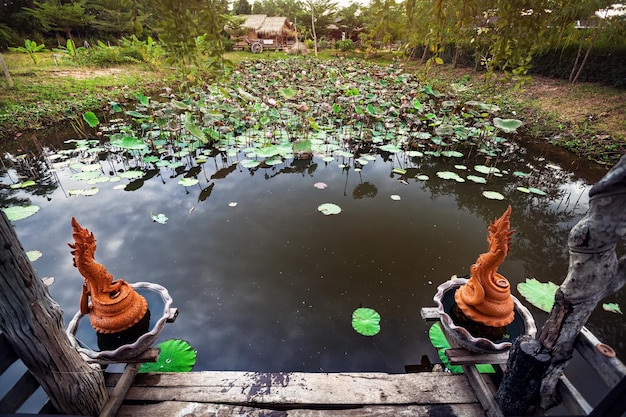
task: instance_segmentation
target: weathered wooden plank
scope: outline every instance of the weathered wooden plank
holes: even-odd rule
[[[435,307],[422,307],[420,311],[421,316],[423,320],[428,321],[437,321],[440,319],[440,315],[437,308]]]
[[[586,415],[590,413],[593,408],[569,380],[563,375],[562,375],[557,386],[557,390],[562,399],[563,404],[572,415]]]
[[[370,406],[347,409],[301,409],[275,410],[224,404],[210,404],[194,402],[167,402],[154,404],[140,405],[123,405],[116,417],[163,417],[193,415],[195,417],[212,417],[217,416],[224,417],[235,416],[258,417],[382,417],[408,416],[412,417],[441,416],[452,417],[456,416],[469,417],[484,417],[484,412],[479,404],[427,405]]]
[[[141,363],[134,363],[126,365],[125,369],[108,400],[101,411],[99,417],[115,417],[116,414],[125,398],[127,392],[139,370]]]
[[[126,364],[137,363],[156,362],[160,353],[160,348],[150,348],[141,354],[133,358],[125,359],[121,362],[118,360],[107,360],[101,359],[85,358],[86,362],[95,363],[103,365],[108,364],[117,364],[122,363]]]
[[[30,396],[39,388],[39,384],[35,378],[30,372],[26,371],[10,390],[6,394],[0,401],[0,413],[15,413],[23,403],[27,401]]]
[[[332,404],[336,405],[433,404],[457,404],[478,402],[465,376],[446,373],[389,374],[379,373],[261,373],[229,371],[231,372],[196,372],[180,374],[155,373],[138,375],[126,396],[126,400],[154,401],[196,401],[208,403],[245,403],[317,405]],[[110,386],[115,384],[117,377],[109,376],[106,381]]]
[[[601,345],[601,341],[587,328],[583,327],[576,339],[575,344],[576,349],[605,382],[611,389],[626,376],[626,366],[613,354],[608,356],[601,353],[596,346]]]
[[[509,355],[507,351],[503,353],[486,353],[482,354],[469,351],[463,348],[452,348],[446,350],[445,353],[449,360],[450,364],[455,365],[464,365],[487,364],[506,364]]]
[[[485,411],[485,414],[489,417],[503,417],[504,415],[501,410],[494,397],[496,392],[493,384],[487,382],[473,365],[463,365],[462,368],[482,407]]]

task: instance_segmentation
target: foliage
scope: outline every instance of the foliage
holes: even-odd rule
[[[356,332],[366,336],[374,336],[380,332],[380,320],[381,318],[378,312],[370,308],[365,308],[361,307],[353,311],[352,318],[352,326]]]
[[[340,40],[335,42],[335,48],[345,52],[354,50],[354,44],[352,40],[350,39],[346,39],[344,40]]]
[[[33,7],[25,7],[24,9],[34,18],[38,21],[44,30],[49,31],[57,31],[65,33],[68,39],[72,39],[72,31],[89,25],[94,18],[86,12],[85,4],[87,0],[81,0],[64,3],[56,0],[33,1]]]
[[[183,86],[201,83],[205,79],[214,79],[222,75],[224,70],[223,52],[224,50],[222,32],[226,22],[224,15],[226,6],[218,0],[192,0],[182,3],[175,0],[150,0],[150,5],[157,19],[156,28],[166,54],[167,62],[175,67],[180,72],[183,79]],[[203,58],[207,60],[202,62]]]
[[[527,278],[525,282],[518,284],[517,289],[532,305],[548,313],[553,307],[555,296],[558,286],[551,282],[543,283],[533,278],[529,279]]]
[[[429,330],[429,338],[432,344],[437,350],[438,355],[441,361],[449,371],[456,374],[463,373],[462,367],[457,365],[451,365],[445,353],[445,351],[451,347],[444,334],[441,328],[441,324],[437,322],[432,325]],[[478,364],[476,367],[480,373],[494,373],[495,371],[491,364]]]
[[[67,39],[65,46],[60,46],[56,48],[52,50],[63,55],[63,58],[73,61],[79,61],[79,54],[86,49],[83,47],[77,47],[72,39]]]
[[[24,46],[14,47],[9,47],[9,50],[17,52],[27,53],[31,58],[35,64],[39,63],[36,53],[46,51],[44,43],[38,45],[36,41],[32,41],[27,38],[24,42]]]
[[[197,354],[191,345],[187,341],[176,339],[172,339],[161,342],[157,346],[160,350],[159,356],[156,362],[152,363],[150,362],[142,364],[139,370],[140,373],[153,372],[187,372],[191,371],[196,362]]]

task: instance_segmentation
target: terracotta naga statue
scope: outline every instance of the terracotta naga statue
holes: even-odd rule
[[[146,299],[136,292],[128,283],[121,279],[114,281],[112,276],[104,266],[94,261],[94,256],[96,248],[96,241],[94,235],[86,229],[82,228],[73,216],[71,222],[73,230],[72,234],[76,243],[68,245],[72,248],[73,264],[84,278],[80,303],[80,311],[84,314],[89,314],[91,324],[98,334],[109,334],[118,333],[130,328],[139,322],[146,315],[148,308]]]
[[[489,251],[480,255],[477,260],[470,268],[471,277],[468,282],[457,290],[455,294],[455,300],[464,315],[472,321],[489,327],[501,327],[510,324],[514,318],[514,302],[511,295],[509,282],[505,277],[496,272],[508,253],[510,246],[510,239],[514,231],[510,231],[510,224],[511,206],[509,206],[502,216],[489,225],[487,240],[489,244]]]

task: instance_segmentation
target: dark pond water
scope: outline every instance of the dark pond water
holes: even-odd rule
[[[196,148],[186,153],[168,153],[169,166],[146,162],[135,152],[111,148],[107,142],[66,142],[49,137],[42,140],[57,159],[28,158],[5,162],[0,179],[0,207],[31,204],[41,207],[35,215],[12,223],[26,251],[38,250],[44,255],[33,264],[41,277],[54,277],[50,292],[63,309],[67,323],[78,309],[82,278],[72,264],[70,249],[72,216],[97,236],[96,258],[117,279],[155,282],[168,288],[180,313],[175,323],[166,326],[160,339],[184,338],[199,352],[195,370],[299,371],[324,372],[355,371],[404,372],[427,357],[433,363],[439,359],[427,336],[430,325],[420,318],[420,308],[435,305],[432,299],[438,285],[453,275],[466,275],[479,254],[487,250],[487,225],[512,205],[512,249],[499,271],[511,281],[515,295],[524,301],[514,287],[528,278],[561,283],[568,268],[567,233],[588,209],[588,190],[605,172],[539,145],[508,142],[497,160],[478,156],[474,147],[457,146],[464,156],[458,158],[386,151],[380,146],[362,146],[354,157],[332,152],[312,152],[312,159],[284,156],[275,164],[246,168],[250,150],[240,147],[218,152]],[[622,316],[597,308],[587,325],[623,359],[626,352],[625,323]],[[372,338],[360,335],[351,328],[351,313],[358,307],[371,307],[381,314],[381,332]],[[567,370],[597,397],[605,392],[580,366]],[[34,144],[25,139],[5,145],[9,153],[40,155]],[[325,216],[317,210],[322,203],[334,203],[343,210],[337,215]],[[102,177],[87,185],[75,175],[94,170]],[[473,167],[495,163],[501,172],[485,176]],[[626,306],[624,290],[604,300]],[[465,183],[439,177],[443,171],[456,172]],[[9,187],[35,176],[37,185],[23,188]],[[485,199],[482,191],[497,191],[505,200]],[[529,306],[540,327],[547,315]],[[537,187],[546,195],[518,191],[517,187]],[[486,185],[468,180],[469,175],[487,177]],[[76,190],[98,190],[94,196],[76,195]],[[158,213],[168,217],[165,225],[152,220]],[[178,183],[185,178],[198,180],[187,187]],[[319,135],[318,142],[328,143],[328,137]],[[315,187],[316,182],[328,185],[324,190]],[[119,178],[130,171],[130,178]]]
[[[58,169],[49,185],[3,193],[5,206],[17,199],[26,199],[42,208],[36,215],[13,223],[25,250],[40,250],[44,255],[33,263],[41,277],[55,277],[50,293],[64,308],[66,321],[77,311],[82,279],[73,265],[66,243],[71,241],[70,216],[95,233],[99,246],[95,257],[116,277],[132,281],[153,281],[168,288],[181,314],[175,324],[167,326],[162,338],[183,338],[198,350],[197,370],[318,371],[367,371],[404,372],[405,366],[418,364],[424,354],[434,362],[437,357],[427,338],[428,325],[419,316],[420,307],[431,306],[436,286],[454,274],[465,275],[479,253],[486,251],[486,225],[512,204],[512,227],[516,229],[510,254],[500,270],[514,285],[529,278],[560,283],[567,271],[566,237],[569,229],[587,209],[588,181],[560,164],[519,146],[507,164],[508,170],[537,170],[548,196],[534,196],[516,191],[510,178],[492,178],[488,188],[502,191],[507,199],[495,202],[480,195],[486,185],[439,179],[435,172],[450,168],[450,163],[472,167],[484,159],[411,158],[381,152],[358,173],[351,167],[339,168],[343,158],[332,161],[291,159],[276,167],[245,169],[235,159],[218,156],[197,167],[198,185],[186,188],[177,183],[185,170],[151,170],[135,191],[126,191],[105,183],[94,196],[70,196],[67,191],[80,185],[70,179],[71,169]],[[597,310],[589,326],[623,355],[624,349],[624,323],[621,316]],[[381,332],[372,338],[359,335],[351,327],[351,312],[359,306],[375,308],[381,315]],[[324,216],[316,208],[327,201],[342,207],[340,215]],[[170,219],[164,225],[152,221],[150,214],[163,213]],[[7,185],[18,173],[10,168],[1,179]],[[400,164],[409,171],[404,177],[391,171]],[[423,182],[409,176],[418,171],[431,178]],[[123,162],[112,167],[102,160],[103,169],[123,169]],[[322,181],[329,186],[321,191],[313,185]],[[624,292],[610,298],[619,303]],[[540,322],[544,315],[533,309]]]

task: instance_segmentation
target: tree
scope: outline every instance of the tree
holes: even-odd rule
[[[13,89],[14,85],[11,76],[4,60],[1,53],[0,54],[0,65],[2,68],[6,78],[7,78],[8,87]]]
[[[251,14],[252,10],[252,7],[248,1],[249,0],[237,0],[237,1],[234,6],[233,10],[233,14],[236,15],[247,15]]]
[[[370,5],[369,15],[367,27],[368,31],[367,37],[370,42],[378,43],[382,46],[386,45],[390,47],[392,42],[400,39],[404,32],[405,20],[402,10],[395,0],[373,0]]]
[[[361,12],[362,7],[357,3],[351,3],[350,5],[339,10],[337,14],[338,21],[337,24],[341,31],[345,33],[347,39],[352,39],[359,29],[363,28],[364,22],[362,11]]]
[[[139,34],[136,29],[137,16],[137,9],[133,0],[91,0],[88,6],[90,13],[95,17],[91,23],[90,28],[96,31],[99,38],[108,35],[112,35],[117,38],[130,34],[141,35],[141,24],[139,27]]]
[[[306,0],[306,4],[309,9],[311,26],[311,33],[314,43],[315,56],[317,57],[318,53],[318,36],[316,28],[316,23],[323,28],[327,28],[330,23],[332,22],[337,11],[337,3],[330,0]]]
[[[227,7],[225,2],[218,0],[188,0],[183,3],[177,0],[149,0],[156,20],[155,29],[165,49],[168,61],[178,69],[183,77],[183,85],[200,80],[193,76],[192,72],[202,71],[204,78],[215,78],[223,74],[223,55],[224,49],[222,33],[226,22],[225,12]],[[201,60],[204,56],[208,57],[208,65],[202,65]]]
[[[93,20],[93,16],[86,13],[85,4],[86,0],[81,0],[68,3],[63,3],[59,0],[46,0],[42,1],[34,1],[34,8],[27,7],[23,8],[28,12],[40,23],[42,28],[46,31],[60,31],[65,33],[67,39],[72,39],[72,31],[87,26]]]

